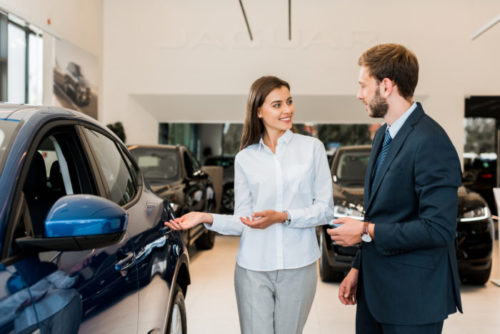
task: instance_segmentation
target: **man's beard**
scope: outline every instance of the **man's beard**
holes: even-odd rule
[[[386,100],[382,97],[381,96],[378,90],[377,89],[374,98],[368,103],[369,111],[369,116],[373,118],[383,118],[387,114],[388,108],[388,104]]]

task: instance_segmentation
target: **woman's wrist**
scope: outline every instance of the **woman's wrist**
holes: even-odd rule
[[[203,219],[203,223],[210,224],[214,223],[213,222],[213,215],[209,213],[204,213]]]

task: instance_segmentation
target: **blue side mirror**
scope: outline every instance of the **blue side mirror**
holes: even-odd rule
[[[60,198],[52,207],[49,212],[45,221],[45,235],[47,238],[66,237],[78,237],[118,233],[125,231],[128,219],[126,212],[119,206],[113,202],[101,197],[90,195],[71,195]]]
[[[37,237],[25,237],[16,239],[16,243],[22,248],[39,251],[50,250],[66,251],[71,250],[82,250],[102,247],[114,244],[121,240],[126,232],[128,217],[127,213],[119,206],[113,202],[101,197],[90,195],[69,195],[61,198],[53,205],[48,214],[44,224],[45,230],[45,235],[43,238]]]

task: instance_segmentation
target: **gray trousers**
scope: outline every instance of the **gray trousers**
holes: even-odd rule
[[[301,334],[307,319],[314,297],[317,284],[316,262],[312,264],[301,268],[270,271],[254,271],[245,269],[236,265],[235,274],[235,286],[241,332],[243,334]]]

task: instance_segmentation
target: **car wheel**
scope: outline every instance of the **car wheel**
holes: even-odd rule
[[[480,271],[476,273],[467,275],[463,281],[466,283],[470,283],[476,285],[483,285],[487,283],[489,279],[491,271],[491,263],[489,267],[489,268],[483,271]]]
[[[214,245],[215,239],[215,232],[207,230],[195,241],[197,248],[201,250],[205,250],[212,249]]]
[[[325,232],[321,230],[319,234],[319,240],[321,255],[318,261],[319,263],[319,267],[320,277],[323,282],[339,282],[343,280],[344,275],[343,271],[337,271],[332,268],[328,262],[327,258],[328,254],[326,244],[325,235],[324,237]]]
[[[184,296],[180,288],[176,283],[175,288],[175,294],[174,301],[170,310],[167,326],[166,334],[183,334],[187,333],[186,310],[184,300]]]

